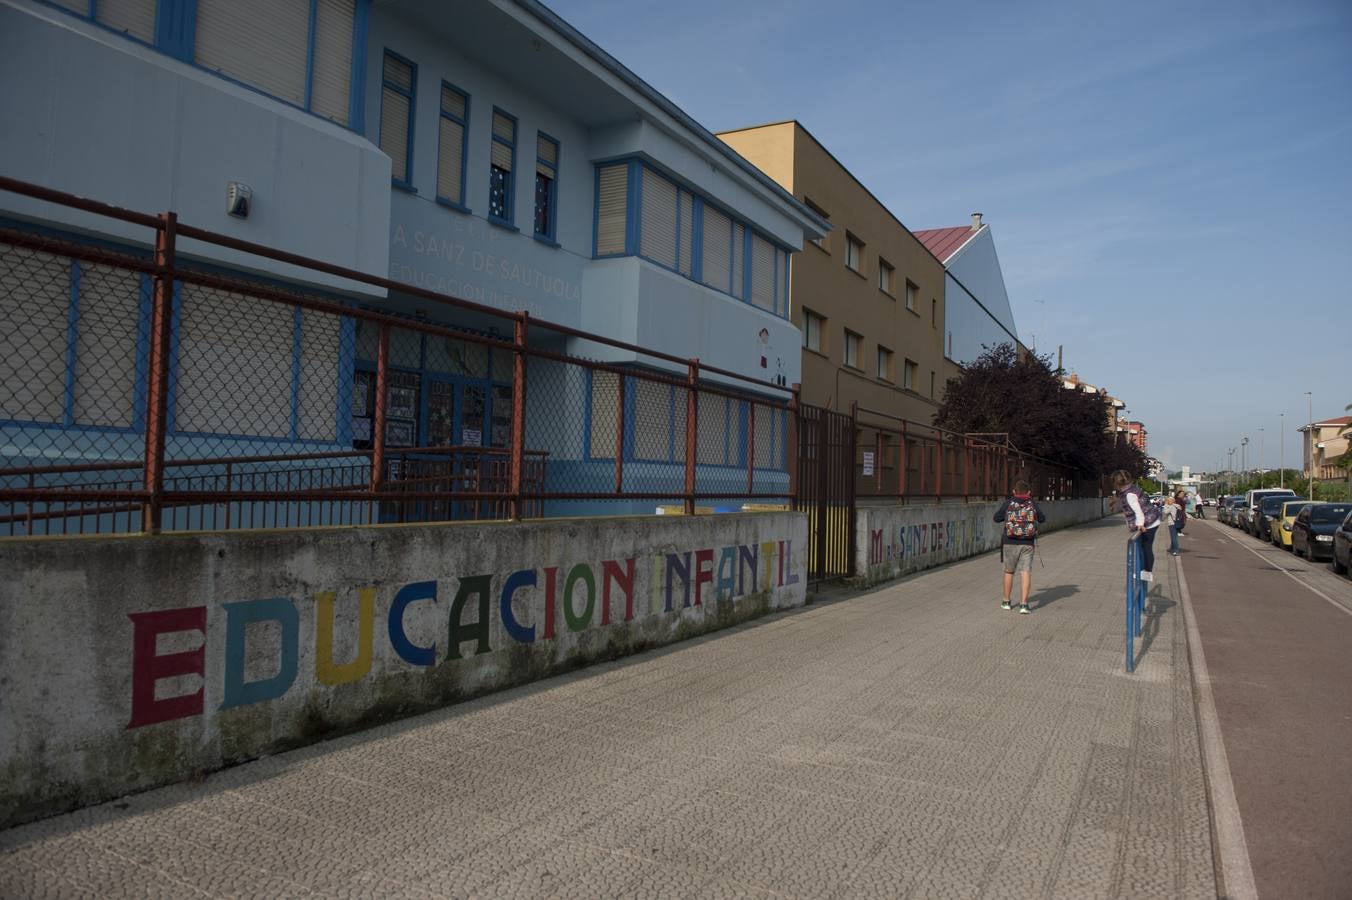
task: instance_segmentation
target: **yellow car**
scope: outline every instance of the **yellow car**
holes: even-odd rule
[[[1270,538],[1272,543],[1291,551],[1292,543],[1291,526],[1302,508],[1312,502],[1307,499],[1301,499],[1286,502],[1282,504],[1279,516],[1274,516],[1269,519],[1270,527]]]

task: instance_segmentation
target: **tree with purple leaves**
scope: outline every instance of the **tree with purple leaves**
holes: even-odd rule
[[[1145,470],[1145,458],[1141,451],[1109,430],[1108,407],[1102,395],[1064,388],[1062,374],[1051,366],[1050,358],[1019,352],[1013,344],[1004,343],[988,349],[947,384],[944,399],[933,420],[936,426],[961,433],[1006,433],[1015,448],[1053,462],[1069,465],[1093,476],[1121,469],[1139,477]]]

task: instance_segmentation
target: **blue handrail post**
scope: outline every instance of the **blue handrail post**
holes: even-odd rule
[[[1134,651],[1133,640],[1135,632],[1134,621],[1136,606],[1136,586],[1139,581],[1139,574],[1137,560],[1137,547],[1136,538],[1128,540],[1127,559],[1126,600],[1125,607],[1126,618],[1125,625],[1125,652],[1126,668],[1129,674],[1134,672]]]

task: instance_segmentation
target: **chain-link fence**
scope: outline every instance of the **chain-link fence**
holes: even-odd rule
[[[153,218],[0,178],[0,187],[144,229],[141,251],[55,237],[29,229],[0,228],[0,536],[274,527],[510,518],[666,510],[688,513],[792,502],[791,391],[687,360],[263,248],[179,224],[171,213]],[[178,243],[187,238],[424,300],[436,315],[401,315],[397,306],[227,273],[178,258]]]
[[[879,410],[856,409],[857,439],[855,467],[857,497],[876,500],[997,499],[1008,495],[1019,480],[1026,480],[1038,499],[1053,500],[1100,496],[1100,482],[1068,467],[1017,450],[1003,434],[962,434],[892,416]]]

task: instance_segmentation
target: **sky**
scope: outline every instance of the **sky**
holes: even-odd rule
[[[1119,397],[1149,432],[1149,451],[1172,469],[1216,470],[1247,435],[1247,466],[1277,467],[1284,413],[1285,463],[1296,468],[1310,391],[1316,420],[1342,415],[1352,400],[1352,1],[1286,0],[1279,2],[1020,2],[911,3],[882,0],[546,0],[551,8],[712,131],[797,118],[911,230],[966,224],[978,210],[992,229],[1021,339],[1046,354],[1063,347],[1065,367]]]

